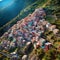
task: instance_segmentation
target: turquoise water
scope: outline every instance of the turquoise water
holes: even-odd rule
[[[18,15],[20,11],[26,7],[28,7],[26,6],[31,4],[36,0],[3,0],[1,1],[0,2],[0,27],[4,25],[5,24]]]

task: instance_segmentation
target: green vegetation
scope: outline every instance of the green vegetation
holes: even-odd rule
[[[31,57],[32,59],[33,55],[36,55],[37,58],[41,60],[57,60],[58,59],[59,60],[60,56],[59,58],[60,54],[60,52],[59,52],[55,49],[53,48],[49,50],[46,52],[42,49],[40,48],[38,49],[34,49],[30,55],[30,59]]]
[[[59,6],[59,0],[54,0],[52,1],[52,0],[42,0],[40,1],[40,0],[38,0],[32,4],[27,7],[19,13],[19,15],[9,22],[10,22],[3,26],[2,28],[0,28],[0,29],[2,29],[10,24],[12,24],[12,25],[15,23],[19,20],[25,17],[30,13],[32,13],[36,8],[43,7],[43,8],[47,9],[46,13],[47,12],[47,16],[45,17],[47,21],[48,20],[52,24],[56,25],[59,30],[60,30],[60,11],[59,10],[60,10],[60,6]],[[47,40],[53,44],[53,48],[49,50],[46,52],[43,49],[40,48],[38,49],[33,50],[29,55],[30,56],[30,58],[33,57],[33,55],[36,55],[36,57],[38,57],[40,60],[60,60],[60,49],[58,49],[59,46],[60,46],[60,31],[59,31],[59,34],[56,35],[54,35],[53,32],[50,31],[47,31],[45,32],[46,40]],[[20,53],[21,51],[18,49],[18,53]],[[21,53],[21,57],[24,53]],[[2,55],[0,55],[0,58]],[[52,9],[53,11],[51,11]],[[7,60],[6,58],[5,60]],[[25,49],[27,49],[25,48]],[[48,11],[48,12],[47,11]],[[50,11],[51,11],[51,12]],[[3,39],[2,39],[3,40]],[[23,49],[24,49],[24,48]],[[57,48],[57,49],[56,49]]]

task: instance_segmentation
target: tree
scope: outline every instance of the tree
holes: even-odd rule
[[[48,50],[46,54],[45,52],[44,60],[55,60],[56,58],[56,50],[52,48],[53,49]]]
[[[36,53],[39,59],[42,60],[42,59],[44,55],[45,54],[43,49],[41,48],[37,49],[36,49],[35,53]]]

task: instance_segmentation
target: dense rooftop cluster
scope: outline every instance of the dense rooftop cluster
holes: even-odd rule
[[[40,47],[46,50],[47,51],[52,44],[52,43],[47,41],[45,38],[44,34],[46,30],[52,31],[54,34],[57,34],[59,30],[59,29],[56,28],[56,25],[53,25],[51,24],[47,21],[46,21],[44,17],[46,16],[46,15],[45,11],[41,8],[37,9],[33,12],[33,13],[28,15],[28,16],[23,19],[19,21],[16,21],[18,22],[14,25],[6,32],[4,34],[1,38],[3,38],[3,39],[0,44],[0,49],[2,49],[2,48],[6,50],[9,50],[16,47],[23,47],[27,44],[28,46],[31,42],[32,43],[35,49],[39,47]]]

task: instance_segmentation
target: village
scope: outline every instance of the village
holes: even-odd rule
[[[42,9],[44,8],[39,8],[37,9],[33,12],[33,13],[28,15],[28,16],[23,19],[19,21],[17,21],[17,23],[10,28],[7,32],[5,32],[1,38],[2,39],[3,38],[5,39],[1,41],[0,46],[0,50],[4,49],[9,51],[11,49],[20,47],[21,48],[32,43],[34,48],[34,49],[41,48],[45,50],[43,51],[48,51],[51,47],[52,49],[53,43],[49,42],[51,41],[46,40],[44,35],[45,31],[50,30],[48,31],[52,31],[55,36],[59,31],[60,30],[56,28],[56,25],[53,25],[51,24],[47,21],[46,21],[44,17],[46,16],[46,14],[44,10]],[[12,58],[15,54],[16,56],[15,57],[19,56],[18,55],[15,51],[9,54],[12,54]],[[21,59],[23,60],[23,58]]]

